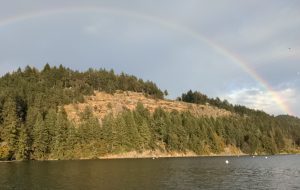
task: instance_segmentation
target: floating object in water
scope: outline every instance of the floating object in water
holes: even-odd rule
[[[155,158],[156,157],[152,157],[153,161]]]
[[[227,164],[229,164],[229,161],[227,160],[224,162]]]
[[[254,154],[252,157],[255,158]]]
[[[265,158],[266,159],[268,159],[267,155]]]

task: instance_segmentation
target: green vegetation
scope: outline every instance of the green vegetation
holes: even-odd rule
[[[254,110],[241,105],[233,105],[231,104],[226,100],[221,101],[220,98],[210,98],[200,92],[196,91],[189,90],[187,93],[183,93],[182,96],[177,98],[177,100],[191,103],[200,104],[207,104],[223,109],[233,112],[240,115],[241,116],[256,116],[260,117],[265,116],[267,117],[269,115],[264,112],[259,110]]]
[[[113,94],[115,90],[125,90],[142,92],[154,98],[163,98],[163,94],[167,95],[167,91],[163,92],[152,82],[146,82],[133,76],[122,74],[117,76],[113,71],[97,70],[90,70],[86,72],[72,71],[61,66],[57,68],[46,65],[42,71],[28,67],[23,71],[21,69],[11,74],[7,74],[0,79],[0,160],[55,159],[65,159],[90,158],[132,151],[142,152],[146,150],[157,150],[175,152],[183,152],[192,151],[198,154],[219,153],[223,151],[226,146],[232,145],[249,154],[260,153],[274,154],[294,150],[300,146],[300,119],[290,116],[271,116],[263,112],[252,110],[242,106],[233,106],[227,102],[223,102],[218,99],[210,99],[200,93],[191,91],[181,97],[182,101],[202,104],[206,103],[238,113],[231,117],[210,118],[206,117],[196,117],[187,112],[167,112],[160,108],[151,113],[144,107],[142,103],[138,103],[134,111],[126,110],[116,116],[109,114],[100,122],[94,115],[91,108],[87,107],[81,114],[80,123],[73,123],[68,120],[67,114],[63,108],[65,104],[85,101],[82,96],[93,94],[94,90],[105,91]]]

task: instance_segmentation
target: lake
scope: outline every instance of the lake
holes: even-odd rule
[[[268,156],[267,160],[264,156],[249,157],[251,156],[235,157],[208,157],[184,158],[137,159],[103,160],[60,161],[39,161],[17,162],[4,162],[0,163],[0,189],[26,189],[30,190],[39,189],[77,190],[100,189],[118,189],[131,190],[135,189],[150,190],[155,190],[182,189],[186,190],[193,189],[300,189],[300,155],[284,155],[280,156]],[[224,163],[228,160],[229,164]]]

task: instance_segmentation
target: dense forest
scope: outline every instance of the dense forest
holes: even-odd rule
[[[213,153],[221,153],[227,145],[234,146],[249,154],[274,154],[284,152],[293,152],[300,148],[300,118],[285,115],[274,117],[263,112],[250,109],[243,106],[233,105],[226,101],[222,101],[218,98],[214,99],[198,92],[190,91],[184,94],[177,100],[199,104],[209,104],[216,107],[228,110],[234,113],[232,117],[196,117],[188,112],[167,112],[160,108],[151,113],[146,109],[142,103],[138,103],[134,111],[126,110],[115,116],[109,114],[100,121],[93,115],[91,108],[87,107],[81,114],[81,123],[76,123],[69,121],[63,106],[70,103],[83,102],[85,95],[91,95],[96,91],[104,91],[112,94],[117,90],[140,92],[151,98],[163,99],[167,92],[163,92],[152,81],[144,81],[136,77],[122,73],[117,75],[112,71],[90,69],[85,72],[74,71],[63,66],[51,67],[47,64],[41,71],[28,66],[24,70],[19,69],[13,73],[9,73],[0,78],[0,160],[21,160],[34,159],[38,160],[51,159],[71,159],[100,157],[109,154],[115,154],[133,151],[142,152],[148,150],[159,150],[163,152],[183,152],[192,151],[199,155]]]

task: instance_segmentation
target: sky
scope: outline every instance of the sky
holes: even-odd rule
[[[150,1],[136,0],[53,0],[49,1],[31,0],[0,0],[0,75],[13,71],[19,67],[23,68],[27,65],[34,66],[40,69],[47,63],[53,66],[62,64],[73,69],[84,71],[90,68],[100,68],[113,69],[118,73],[123,72],[135,75],[146,80],[152,80],[162,89],[167,89],[169,93],[168,98],[173,99],[190,89],[199,91],[206,94],[210,97],[219,97],[232,103],[244,105],[254,109],[263,110],[270,114],[290,114],[300,117],[300,49],[300,0],[269,0],[265,1],[251,0],[213,0],[209,1],[199,0],[154,0]]]

